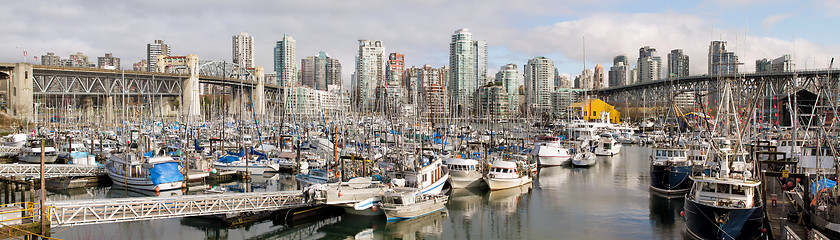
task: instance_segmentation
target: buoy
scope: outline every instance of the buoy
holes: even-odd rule
[[[181,188],[186,188],[186,183],[184,183],[182,182]]]
[[[762,228],[761,231],[764,235],[765,234],[767,233],[767,229],[766,228]]]
[[[685,216],[685,212],[683,209],[681,212],[680,210],[680,214],[683,218]]]
[[[341,197],[344,195],[340,192],[338,192],[338,196]]]
[[[375,206],[371,206],[373,207],[371,208],[373,212],[376,212],[378,210],[377,206],[373,205]]]

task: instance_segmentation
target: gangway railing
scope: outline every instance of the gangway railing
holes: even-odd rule
[[[86,165],[64,164],[45,164],[45,177],[69,177],[92,176],[98,176],[106,174],[104,168],[97,165]],[[20,177],[40,177],[40,164],[0,164],[0,176],[7,177],[19,176]]]
[[[149,197],[110,199],[98,199],[48,202],[48,217],[52,227],[60,227],[93,224],[136,221],[195,216],[284,209],[307,206],[314,202],[307,202],[301,191],[281,191],[279,192],[244,193],[236,193],[197,195],[165,197]]]

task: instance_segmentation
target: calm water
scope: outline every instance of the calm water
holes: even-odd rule
[[[648,163],[649,147],[625,146],[620,155],[612,157],[599,157],[599,163],[590,168],[555,167],[539,169],[538,177],[532,185],[507,190],[491,192],[484,190],[453,190],[446,212],[433,214],[417,219],[394,223],[385,223],[384,218],[342,216],[320,219],[292,226],[269,220],[232,229],[222,228],[215,223],[193,218],[159,220],[62,228],[54,228],[52,236],[65,239],[314,239],[683,239],[684,223],[679,214],[683,206],[683,198],[670,200],[651,194],[648,189]],[[227,190],[240,191],[247,189],[266,191],[294,188],[294,180],[289,175],[277,175],[270,178],[255,178],[251,186],[241,183],[226,184]],[[95,188],[71,193],[52,193],[51,199],[72,199],[118,197],[129,195],[123,189]]]

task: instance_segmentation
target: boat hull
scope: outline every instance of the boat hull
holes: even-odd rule
[[[533,181],[531,177],[527,176],[524,176],[516,178],[489,178],[485,177],[484,179],[491,191],[495,190],[499,190],[512,188],[527,184]]]
[[[402,221],[419,217],[443,210],[445,209],[445,205],[447,201],[447,196],[442,196],[440,197],[435,197],[432,199],[408,205],[400,205],[382,204],[381,209],[385,213],[387,221],[390,222]]]
[[[595,165],[597,159],[594,154],[595,153],[580,153],[574,157],[572,161],[572,164],[577,167],[589,167]]]
[[[137,189],[149,191],[164,191],[180,189],[184,183],[183,181],[179,181],[166,183],[162,183],[155,185],[150,179],[146,178],[127,177],[123,175],[115,173],[111,169],[106,167],[106,171],[109,176],[114,184],[120,186]]]
[[[451,187],[456,189],[463,188],[469,188],[480,187],[486,184],[484,182],[482,179],[482,173],[475,171],[458,171],[450,170],[450,181]]]
[[[540,166],[559,166],[568,163],[572,156],[566,155],[558,155],[554,156],[538,156],[538,162]]]
[[[733,239],[737,240],[756,239],[762,237],[761,229],[765,228],[762,221],[765,216],[763,205],[752,208],[731,208],[712,206],[698,203],[686,198],[684,202],[686,225],[687,232],[691,237],[699,239]]]
[[[247,170],[252,174],[257,175],[261,175],[265,172],[276,172],[276,171],[269,167],[262,165],[264,166],[256,165],[252,165],[247,167]],[[243,165],[230,165],[218,164],[214,164],[214,168],[221,170],[234,171],[245,171],[246,167]]]
[[[23,162],[30,163],[40,163],[40,154],[22,154],[20,155],[19,156],[19,160]],[[58,156],[56,155],[46,155],[44,159],[45,164],[46,163],[53,163],[57,160]]]
[[[689,177],[691,170],[691,166],[664,166],[650,165],[650,188],[655,191],[667,194],[679,194],[687,192],[689,189],[691,181]]]

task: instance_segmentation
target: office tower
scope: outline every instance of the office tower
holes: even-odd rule
[[[733,74],[738,73],[738,64],[739,66],[738,57],[734,53],[726,50],[726,41],[712,41],[709,47],[708,64],[708,71],[709,75],[716,75]]]
[[[299,75],[301,86],[308,86],[312,88],[316,88],[316,61],[316,57],[312,56],[308,56],[308,57],[301,59],[300,70],[300,75]]]
[[[355,78],[353,82],[353,104],[358,111],[368,112],[372,111],[375,103],[375,91],[378,86],[384,86],[385,78],[385,49],[381,41],[377,41],[359,40],[359,48],[356,60]]]
[[[295,86],[299,85],[298,81],[295,50],[296,43],[294,39],[286,33],[281,40],[276,42],[276,45],[274,49],[274,68],[277,75],[278,86],[287,87]]]
[[[449,62],[450,66],[449,73],[450,75],[448,88],[450,100],[453,104],[450,108],[454,116],[462,116],[469,113],[472,103],[472,98],[476,85],[476,65],[475,56],[473,48],[472,34],[466,29],[459,29],[451,36]]]
[[[240,34],[232,37],[232,54],[233,62],[238,65],[245,68],[254,68],[254,59],[253,50],[254,46],[253,37],[249,36],[247,32],[241,32]]]
[[[156,66],[157,57],[158,55],[169,56],[171,53],[171,48],[169,45],[165,44],[163,40],[154,40],[155,43],[147,44],[147,62],[148,66],[146,71],[153,72],[156,70],[157,64]]]
[[[593,78],[593,84],[592,89],[596,89],[595,90],[606,87],[604,80],[604,71],[603,66],[599,63],[594,67]]]
[[[683,53],[683,49],[674,49],[667,55],[668,69],[668,73],[667,78],[676,78],[689,76],[689,57]]]
[[[120,58],[112,57],[114,56],[110,53],[106,53],[104,57],[98,57],[97,60],[98,66],[99,68],[110,69],[121,69],[120,62]]]
[[[526,94],[525,95],[528,114],[535,114],[539,115],[550,112],[551,108],[551,94],[554,90],[554,71],[555,67],[553,61],[545,57],[540,56],[529,60],[524,69]]]
[[[610,68],[609,73],[609,87],[613,87],[622,86],[628,84],[627,78],[628,76],[628,69],[626,65],[626,61],[614,61],[614,65]]]

